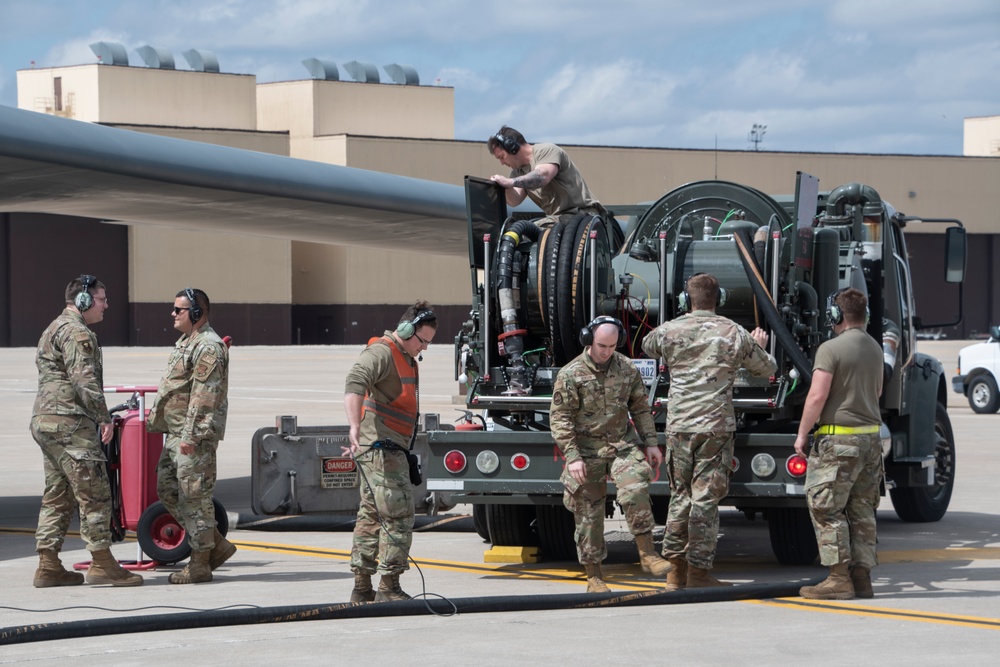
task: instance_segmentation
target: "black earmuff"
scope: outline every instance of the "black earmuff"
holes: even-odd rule
[[[685,287],[680,294],[678,298],[678,308],[680,312],[690,312],[691,308],[691,301],[690,296],[687,290],[687,281],[694,277],[701,275],[705,275],[703,271],[691,275],[685,282]],[[715,307],[720,308],[724,306],[727,300],[728,296],[727,290],[720,285]]]
[[[82,274],[79,279],[83,287],[82,291],[75,296],[74,303],[75,307],[82,313],[90,309],[94,304],[93,298],[89,290],[97,281],[95,276],[87,274]]]
[[[849,288],[845,287],[837,290],[829,295],[827,299],[826,316],[831,326],[838,325],[844,321],[844,314],[842,308],[835,303],[836,299]],[[870,317],[870,313],[866,304],[865,313],[865,326],[867,326]]]
[[[587,325],[581,329],[579,336],[580,343],[584,346],[591,346],[594,342],[594,330],[599,326],[603,324],[613,324],[617,327],[619,332],[616,347],[620,347],[627,341],[627,332],[621,321],[616,318],[609,316],[598,316]]]
[[[512,155],[517,154],[520,148],[520,143],[513,137],[498,133],[495,136],[501,146],[507,153]]]
[[[422,310],[411,320],[402,320],[397,327],[396,332],[399,337],[404,340],[408,340],[414,336],[417,327],[421,322],[429,320],[436,320],[436,316],[432,310]]]
[[[187,286],[184,291],[186,297],[189,301],[191,305],[189,313],[192,324],[198,322],[201,318],[203,314],[202,308],[198,305],[194,289]]]

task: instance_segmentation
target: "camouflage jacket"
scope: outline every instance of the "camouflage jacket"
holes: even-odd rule
[[[599,369],[586,351],[559,370],[554,387],[550,413],[550,426],[553,439],[564,455],[567,463],[586,457],[614,457],[617,450],[643,445],[654,447],[657,443],[655,427],[648,404],[647,393],[639,372],[629,358],[619,353],[614,353],[606,370]]]
[[[218,441],[224,438],[228,407],[228,349],[222,340],[207,323],[190,336],[185,334],[178,340],[168,362],[167,369],[160,382],[155,402],[149,413],[147,429],[152,432],[163,432],[179,437],[182,442],[193,443],[209,440]]]
[[[735,431],[736,425],[732,401],[732,388],[738,371],[743,367],[755,376],[764,377],[776,372],[775,359],[762,349],[745,329],[731,320],[709,311],[695,311],[660,325],[643,340],[643,350],[649,357],[662,359],[670,374],[667,433],[689,432],[702,433]]]
[[[36,354],[36,366],[38,370],[38,389],[32,415],[83,415],[99,423],[110,423],[111,419],[103,392],[103,364],[102,353],[95,334],[88,326],[80,313],[67,308],[43,333],[39,341]]]

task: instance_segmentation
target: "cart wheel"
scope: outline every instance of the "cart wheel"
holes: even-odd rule
[[[186,559],[192,550],[186,540],[186,531],[177,522],[162,503],[158,501],[147,508],[141,516],[136,529],[138,542],[143,552],[153,560],[165,564],[171,564]],[[228,534],[228,517],[221,503],[213,497],[213,504],[218,531],[224,535]]]

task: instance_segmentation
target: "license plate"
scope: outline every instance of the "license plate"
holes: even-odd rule
[[[646,386],[650,386],[656,380],[658,373],[658,361],[654,359],[632,359],[632,362],[639,371],[643,381]]]

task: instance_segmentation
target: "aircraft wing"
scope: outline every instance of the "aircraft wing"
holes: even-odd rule
[[[464,189],[460,186],[101,126],[0,105],[0,211],[52,213],[131,223],[141,223],[307,241],[427,252],[442,255],[467,255],[468,249]]]

